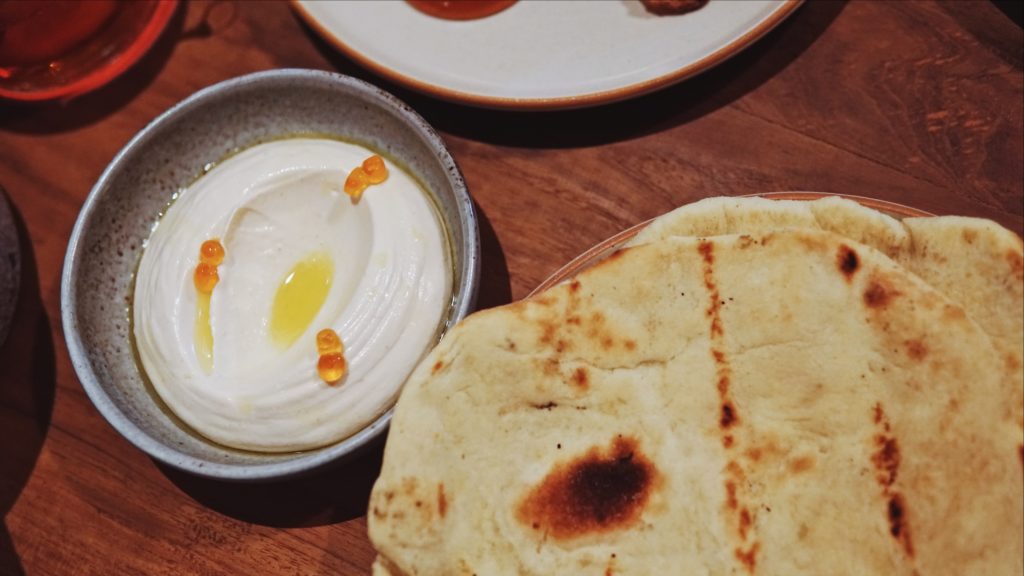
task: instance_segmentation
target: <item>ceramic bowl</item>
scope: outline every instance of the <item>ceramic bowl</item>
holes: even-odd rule
[[[475,213],[461,173],[438,134],[414,111],[391,95],[363,81],[333,73],[305,70],[276,70],[236,78],[197,92],[150,123],[115,156],[87,197],[71,235],[62,276],[62,322],[72,362],[83,387],[101,414],[129,441],[160,462],[197,475],[226,480],[269,480],[302,474],[346,458],[384,431],[391,418],[390,410],[355,435],[327,447],[291,454],[250,453],[227,448],[202,438],[174,417],[147,383],[135,356],[130,323],[134,275],[146,239],[172,196],[202,174],[204,166],[257,143],[289,135],[311,133],[341,137],[373,148],[401,162],[433,195],[449,234],[454,263],[453,300],[446,319],[450,326],[471,311],[476,295],[480,250]]]

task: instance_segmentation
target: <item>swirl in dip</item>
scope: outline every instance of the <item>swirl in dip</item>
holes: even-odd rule
[[[359,431],[391,406],[407,376],[436,339],[451,298],[451,269],[445,232],[426,193],[402,168],[387,161],[389,175],[383,183],[370,186],[356,203],[342,190],[348,174],[374,152],[356,145],[328,139],[296,138],[256,145],[224,161],[183,191],[159,222],[147,244],[138,270],[134,298],[134,333],[141,362],[157,393],[174,413],[203,436],[230,447],[265,452],[297,451],[330,444]],[[341,381],[331,386],[318,376],[316,334],[327,327],[337,332],[343,342],[349,369]],[[205,304],[192,281],[202,242],[217,238],[225,250],[217,284]]]

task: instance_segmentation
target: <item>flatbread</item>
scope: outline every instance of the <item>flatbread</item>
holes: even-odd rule
[[[1024,244],[1019,236],[989,220],[956,216],[918,217],[899,220],[850,200],[839,197],[827,197],[813,201],[774,200],[754,197],[735,198],[714,197],[681,207],[656,219],[628,243],[635,245],[670,236],[711,236],[725,234],[754,233],[789,227],[815,228],[835,232],[879,250],[961,305],[993,340],[999,351],[999,362],[1004,368],[1003,386],[1006,403],[1000,412],[1004,418],[1017,423],[1024,445],[1024,272]]]
[[[1024,459],[1013,424],[995,417],[1007,402],[999,353],[987,334],[957,304],[874,249],[830,232],[799,229],[707,238],[664,238],[625,250],[533,299],[477,313],[455,327],[415,371],[396,407],[382,469],[370,499],[369,535],[380,556],[373,570],[376,575],[877,574],[1024,574]]]

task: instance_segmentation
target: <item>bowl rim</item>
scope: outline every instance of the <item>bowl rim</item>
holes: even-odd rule
[[[295,68],[286,68],[253,73],[222,81],[197,91],[160,114],[137,133],[114,156],[91,189],[78,214],[68,242],[61,278],[61,317],[65,340],[74,372],[90,400],[108,423],[125,439],[157,461],[184,472],[211,479],[231,481],[262,481],[284,479],[306,474],[354,455],[388,428],[394,409],[394,404],[358,432],[340,441],[288,460],[255,464],[227,464],[207,461],[180,451],[156,439],[130,420],[100,384],[80,335],[76,304],[77,289],[73,280],[78,275],[83,248],[82,238],[97,209],[99,198],[120,169],[125,158],[144,146],[153,136],[174,123],[177,116],[204,105],[206,101],[225,91],[251,85],[288,83],[299,79],[331,84],[361,93],[400,118],[431,148],[452,185],[456,203],[460,208],[465,256],[458,270],[462,273],[458,285],[453,285],[452,300],[449,316],[453,325],[475,308],[480,272],[480,243],[477,216],[462,173],[440,135],[413,109],[393,95],[374,85],[353,77],[333,72]],[[230,451],[235,450],[206,440],[215,446]]]

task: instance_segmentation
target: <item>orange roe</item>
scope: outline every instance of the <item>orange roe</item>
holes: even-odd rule
[[[218,266],[223,262],[224,256],[224,248],[218,240],[214,239],[205,241],[200,248],[200,261],[214,266]]]
[[[388,176],[388,171],[382,158],[378,155],[374,155],[365,160],[362,164],[362,168],[368,176],[370,184],[379,184],[385,181]]]
[[[347,370],[347,362],[343,355],[343,343],[335,331],[331,329],[325,329],[318,332],[316,338],[316,344],[319,355],[317,367],[319,376],[328,384],[334,384],[343,378]]]
[[[347,178],[344,186],[344,190],[354,201],[358,202],[362,194],[369,185],[382,183],[388,178],[388,170],[382,158],[378,155],[374,155],[363,161],[362,165],[353,169]]]
[[[321,355],[331,353],[341,353],[343,350],[343,345],[339,337],[335,331],[331,329],[326,329],[319,331],[316,337],[316,342],[318,351]]]
[[[216,239],[204,241],[199,250],[200,263],[196,267],[194,271],[193,279],[195,287],[200,293],[207,294],[211,294],[214,288],[219,281],[219,275],[216,267],[223,262],[224,256],[224,249],[221,243]]]
[[[196,288],[200,293],[207,294],[211,294],[214,288],[219,281],[219,275],[216,266],[203,262],[196,266],[193,279]]]
[[[369,177],[362,167],[357,167],[351,172],[346,180],[344,187],[345,193],[349,195],[354,201],[358,201],[369,184]]]
[[[339,353],[331,353],[333,354],[320,355],[317,367],[319,376],[328,384],[335,384],[343,378],[347,370],[347,363],[343,355]]]

